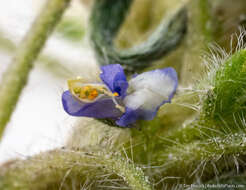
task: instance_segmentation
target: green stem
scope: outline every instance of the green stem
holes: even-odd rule
[[[34,64],[36,65],[41,62],[40,66],[58,77],[65,78],[67,79],[68,78],[72,76],[73,76],[73,69],[75,70],[76,68],[71,69],[71,68],[63,64],[61,64],[58,58],[50,55],[44,54],[41,53],[37,59],[36,63]],[[14,42],[7,38],[4,38],[4,33],[3,33],[0,28],[0,49],[9,56],[10,56],[16,52],[17,50],[17,48]]]
[[[185,7],[181,7],[176,10],[161,22],[154,32],[142,43],[131,48],[124,50],[117,49],[114,45],[114,39],[118,32],[126,16],[132,2],[132,0],[123,0],[119,1],[111,0],[97,0],[95,2],[91,17],[91,37],[92,41],[99,63],[103,65],[107,64],[118,63],[125,66],[127,71],[134,72],[137,70],[142,69],[148,66],[152,62],[160,58],[168,53],[176,47],[180,43],[183,38],[186,31],[187,19],[187,12]]]
[[[114,171],[117,175],[122,176],[126,179],[125,180],[128,184],[133,190],[148,190],[152,189],[147,179],[144,175],[143,171],[139,168],[134,166],[134,164],[130,164],[123,159],[119,157],[120,158],[113,159],[111,163],[109,162],[108,161],[109,166],[111,166],[110,170]]]
[[[90,151],[73,150],[65,149],[47,152],[23,161],[17,161],[11,164],[1,167],[0,178],[0,189],[10,190],[19,189],[23,189],[27,190],[32,189],[63,189],[63,185],[69,184],[69,180],[74,180],[72,184],[79,187],[88,180],[93,181],[93,186],[104,185],[98,182],[100,176],[107,174],[111,175],[115,174],[123,178],[124,181],[134,190],[151,190],[152,188],[141,169],[135,166],[125,159],[121,158],[120,155],[116,155],[109,152],[94,150],[98,153],[93,152],[91,146]],[[105,180],[105,177],[102,178]]]
[[[4,74],[0,86],[0,138],[2,135],[5,127],[10,118],[13,111],[15,107],[22,90],[24,87],[28,79],[28,75],[33,65],[33,63],[39,54],[43,47],[50,34],[54,30],[55,26],[59,21],[63,13],[68,6],[70,0],[48,0],[40,14],[37,18],[21,44],[18,49],[12,63]]]
[[[245,161],[245,153],[246,147],[245,134],[234,133],[234,134],[227,135],[218,137],[212,137],[209,139],[202,141],[195,141],[191,143],[185,144],[178,144],[175,146],[171,146],[165,149],[155,152],[156,158],[152,158],[157,161],[156,165],[161,165],[152,171],[152,173],[164,177],[173,176],[177,177],[176,182],[171,179],[164,182],[169,183],[177,183],[177,178],[180,183],[184,180],[187,184],[196,182],[193,180],[199,179],[202,183],[215,177],[226,171],[230,171],[233,169],[239,170],[237,163]]]

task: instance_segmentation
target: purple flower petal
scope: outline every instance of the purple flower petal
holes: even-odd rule
[[[126,96],[126,92],[128,87],[128,83],[122,67],[118,64],[112,64],[110,65],[102,66],[101,69],[102,73],[100,75],[101,80],[105,83],[112,92],[117,92],[121,97],[125,97]]]
[[[129,108],[126,108],[126,112],[116,121],[116,124],[122,127],[126,127],[131,124],[136,122],[136,119],[137,121],[139,117],[136,111]]]
[[[126,112],[116,121],[116,124],[123,127],[127,127],[131,124],[135,123],[138,120],[151,120],[156,116],[157,110],[153,111],[144,110],[140,109],[134,110],[130,108],[126,108]]]
[[[115,106],[111,98],[104,98],[100,99],[95,102],[91,103],[83,103],[75,99],[69,91],[65,91],[62,96],[62,102],[64,110],[69,114],[73,116],[81,116],[97,118],[110,118],[115,119],[122,115],[122,111],[121,113]]]

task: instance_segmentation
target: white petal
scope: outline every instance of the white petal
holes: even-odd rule
[[[175,91],[177,86],[177,76],[175,70],[171,68],[166,68],[166,69],[150,71],[151,72],[146,72],[137,76],[129,81],[129,93],[124,100],[124,104],[128,107],[135,110],[139,108],[145,110],[155,110],[166,101],[169,101],[171,97]]]

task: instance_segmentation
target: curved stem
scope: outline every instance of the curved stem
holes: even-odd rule
[[[28,75],[33,65],[33,63],[39,54],[43,47],[50,34],[60,19],[63,13],[66,9],[70,1],[71,0],[47,0],[47,2],[39,15],[17,50],[16,55],[11,64],[7,70],[4,74],[0,86],[0,136],[2,136],[5,126],[9,120],[17,102],[22,90],[24,87],[28,79]]]
[[[99,0],[95,2],[91,17],[91,38],[98,60],[102,65],[107,64],[118,63],[125,66],[127,70],[134,73],[136,69],[140,70],[148,66],[151,62],[160,58],[168,53],[176,47],[181,41],[186,31],[187,17],[187,12],[185,7],[180,7],[171,14],[160,23],[159,27],[151,34],[147,40],[140,44],[126,50],[121,50],[117,49],[114,45],[114,39],[118,32],[126,16],[132,2],[132,0],[123,0],[119,1],[111,0]]]

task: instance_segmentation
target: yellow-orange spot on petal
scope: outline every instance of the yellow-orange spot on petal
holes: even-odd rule
[[[97,90],[96,89],[92,89],[89,94],[88,99],[90,100],[94,100],[98,95],[99,94]]]
[[[115,93],[114,91],[113,96],[119,96],[119,95],[116,91]]]
[[[99,94],[98,90],[94,88],[91,86],[83,86],[85,87],[81,87],[80,95],[79,97],[83,99],[94,100]]]

